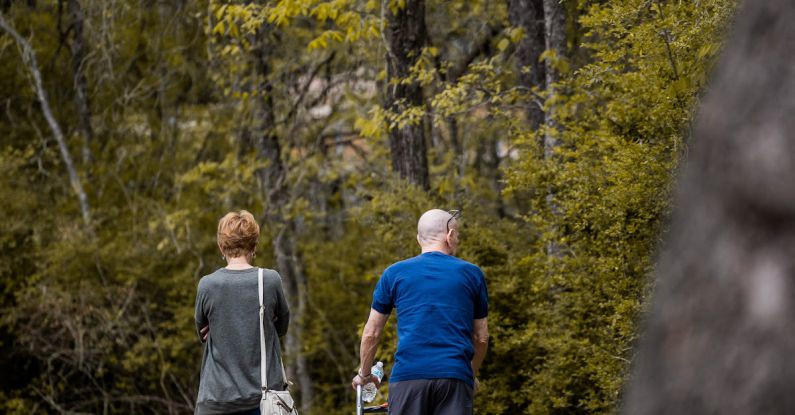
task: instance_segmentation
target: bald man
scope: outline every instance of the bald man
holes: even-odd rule
[[[477,381],[476,376],[487,351],[488,335],[487,319],[488,309],[488,294],[484,276],[479,267],[454,256],[458,246],[458,220],[450,213],[437,208],[424,213],[419,220],[417,239],[422,251],[420,255],[391,265],[382,274],[375,289],[369,318],[363,331],[360,352],[360,369],[352,383],[353,387],[379,381],[370,373],[382,331],[393,308],[397,310],[398,343],[389,384],[389,413],[403,415],[456,415],[473,414],[473,396]]]

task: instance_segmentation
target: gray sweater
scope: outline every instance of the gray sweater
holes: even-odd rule
[[[195,313],[196,329],[200,339],[199,330],[206,325],[210,325],[210,335],[204,347],[199,389],[195,414],[221,414],[257,408],[261,396],[260,369],[260,350],[258,302],[258,269],[232,270],[222,268],[200,279],[196,300]],[[289,321],[289,310],[284,296],[280,274],[273,270],[264,269],[265,340],[267,359],[267,372],[268,388],[282,391],[286,387],[280,364],[281,355],[279,337],[286,334]]]

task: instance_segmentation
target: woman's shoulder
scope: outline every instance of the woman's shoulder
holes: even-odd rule
[[[212,273],[206,275],[201,278],[198,284],[199,291],[207,290],[211,290],[216,287],[226,285],[236,280],[241,281],[238,279],[229,277],[243,277],[248,281],[256,284],[256,281],[259,268],[254,267],[244,270],[227,270],[224,268],[220,268]],[[263,267],[263,283],[268,286],[273,285],[280,285],[282,281],[281,275],[275,270]]]
[[[264,283],[276,284],[280,284],[282,280],[281,276],[276,270],[262,267],[263,271],[263,275]]]
[[[198,283],[198,287],[200,290],[204,288],[209,288],[222,282],[223,280],[222,276],[224,268],[220,268],[209,274],[205,275],[200,279]]]

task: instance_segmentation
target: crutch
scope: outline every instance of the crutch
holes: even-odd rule
[[[388,405],[384,404],[379,406],[374,406],[364,407],[362,397],[362,386],[357,384],[356,393],[356,415],[361,415],[371,413],[388,413]]]
[[[356,415],[363,415],[363,410],[362,391],[362,387],[361,385],[357,385],[356,392]]]

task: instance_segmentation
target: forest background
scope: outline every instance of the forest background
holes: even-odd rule
[[[390,263],[417,254],[415,222],[423,211],[435,207],[463,210],[460,256],[483,267],[489,285],[491,339],[475,409],[478,414],[544,414],[613,413],[620,402],[638,334],[637,325],[653,284],[648,278],[671,207],[672,182],[688,143],[690,123],[736,6],[735,0],[666,1],[662,0],[468,0],[289,0],[254,2],[207,0],[0,0],[0,229],[0,413],[187,413],[193,411],[202,349],[193,328],[193,302],[198,279],[224,265],[215,243],[216,221],[228,210],[249,209],[260,219],[264,231],[255,264],[280,270],[294,317],[285,340],[288,371],[304,414],[351,414],[354,400],[349,383],[358,365],[358,338],[379,273]],[[377,357],[391,367],[395,336],[393,318]]]

